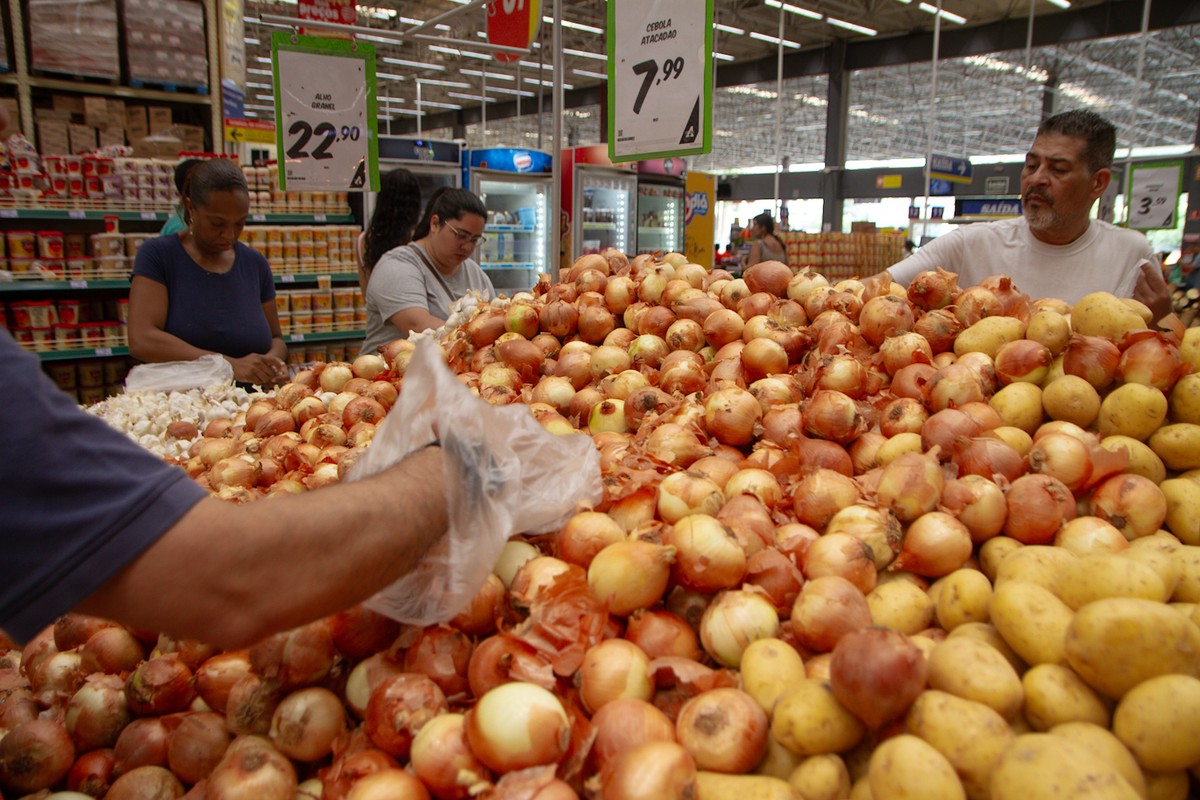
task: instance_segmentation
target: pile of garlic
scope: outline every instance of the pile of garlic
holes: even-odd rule
[[[85,409],[151,452],[167,459],[183,458],[190,447],[200,436],[209,422],[222,418],[231,419],[240,412],[244,412],[253,401],[268,396],[260,392],[251,392],[231,384],[217,384],[206,388],[167,392],[133,392],[112,396]],[[175,422],[193,423],[195,434],[180,438],[167,430]]]

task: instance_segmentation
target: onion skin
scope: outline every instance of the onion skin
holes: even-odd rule
[[[57,784],[66,777],[75,760],[75,749],[67,730],[61,723],[46,719],[34,719],[18,725],[0,740],[0,785],[24,794],[48,788]]]
[[[830,682],[836,699],[874,731],[904,714],[925,687],[928,671],[927,661],[921,651],[907,636],[888,629],[873,626],[847,634],[834,646],[830,667]]]

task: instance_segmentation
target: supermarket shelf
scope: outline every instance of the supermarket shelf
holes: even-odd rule
[[[71,209],[4,208],[0,208],[0,219],[57,220],[90,220],[101,221],[108,217],[116,217],[122,221],[164,221],[170,216],[170,212],[164,211],[93,210]]]
[[[351,281],[358,282],[358,272],[334,272],[312,273],[280,274],[275,275],[275,282],[277,285],[282,284],[305,283],[316,283],[319,277],[328,274],[333,282],[340,282]]]
[[[167,103],[180,103],[200,105],[212,105],[212,96],[208,94],[198,94],[121,86],[98,82],[95,83],[35,76],[30,76],[28,80],[29,86],[35,89],[69,92],[157,101]]]
[[[673,235],[676,231],[676,229],[672,227],[638,227],[637,231],[640,234]]]
[[[485,232],[532,232],[536,229],[534,225],[508,224],[493,224],[485,226]]]
[[[617,223],[589,222],[584,222],[582,225],[584,230],[617,230]]]
[[[288,334],[283,337],[288,344],[312,342],[344,340],[347,339],[362,339],[365,335],[365,330],[359,328],[358,330],[312,333],[300,333]]]
[[[57,291],[67,291],[97,289],[128,289],[131,281],[120,279],[89,279],[87,280],[52,281],[20,280],[0,283],[0,292]]]
[[[129,351],[127,346],[117,346],[109,347],[69,350],[43,351],[36,352],[42,362],[112,357],[117,356],[127,356]]]
[[[492,270],[532,270],[536,269],[536,263],[514,262],[489,262],[480,265],[485,271]]]
[[[308,223],[321,224],[330,223],[347,224],[355,222],[353,216],[349,214],[275,214],[251,213],[248,218],[248,223]]]

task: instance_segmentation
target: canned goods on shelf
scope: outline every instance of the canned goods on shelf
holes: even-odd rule
[[[77,384],[76,364],[69,362],[56,362],[45,365],[45,370],[59,389],[66,390],[72,390],[76,388]]]
[[[121,384],[124,380],[128,372],[128,363],[126,359],[120,358],[102,360],[104,382],[107,385]]]
[[[10,230],[6,234],[7,251],[10,257],[16,259],[34,259],[37,254],[35,234],[31,231],[25,230]]]
[[[79,362],[78,369],[79,386],[85,388],[103,387],[105,383],[104,367],[100,362],[92,360]]]
[[[62,260],[65,256],[65,246],[63,232],[54,230],[37,231],[36,237],[38,257],[51,260]]]
[[[61,323],[74,324],[80,322],[81,302],[78,300],[68,299],[66,300],[58,300],[56,303],[57,314]]]
[[[312,294],[309,290],[291,290],[289,299],[290,307],[293,312],[304,312],[311,311],[313,307]]]
[[[59,321],[53,301],[47,300],[34,300],[23,303],[28,314],[28,327],[40,329],[48,329]]]
[[[105,391],[103,386],[95,387],[82,388],[78,390],[80,403],[84,406],[90,406],[103,401],[105,397]]]

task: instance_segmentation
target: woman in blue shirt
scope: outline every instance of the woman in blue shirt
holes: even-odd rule
[[[222,354],[232,365],[236,381],[270,387],[287,380],[286,349],[276,311],[274,278],[264,256],[237,240],[249,214],[249,193],[242,171],[228,159],[220,158],[199,163],[190,171],[184,192],[186,230],[145,242],[135,260],[130,294],[128,331],[131,355],[145,362],[191,360],[210,353]]]

